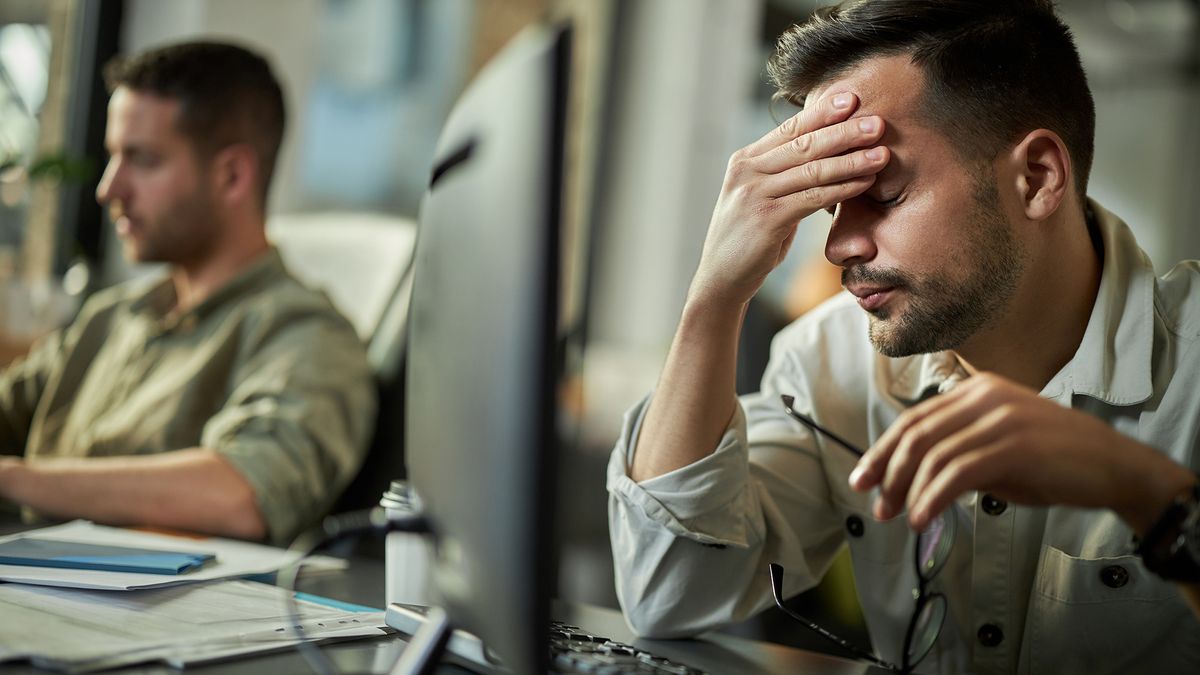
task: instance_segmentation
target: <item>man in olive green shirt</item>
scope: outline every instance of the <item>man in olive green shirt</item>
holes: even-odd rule
[[[44,340],[28,357],[0,373],[0,498],[22,505],[26,514],[54,518],[86,518],[105,523],[172,527],[228,536],[286,542],[324,513],[361,466],[377,403],[363,348],[353,328],[322,294],[307,289],[289,275],[264,233],[266,195],[285,122],[281,89],[263,58],[228,44],[190,43],[163,48],[111,64],[105,74],[112,92],[105,140],[111,157],[97,191],[97,200],[107,206],[129,259],[169,264],[167,278],[118,286],[93,295],[72,325]]]

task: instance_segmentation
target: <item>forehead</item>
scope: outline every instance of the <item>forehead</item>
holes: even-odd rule
[[[807,108],[829,95],[845,91],[856,94],[861,104],[852,117],[878,115],[893,123],[915,123],[921,97],[925,84],[921,69],[912,64],[909,55],[894,55],[870,58],[846,72],[814,88],[807,96],[805,102]]]
[[[150,93],[136,91],[123,87],[118,87],[110,98],[106,128],[106,142],[110,144],[149,143],[166,143],[184,139],[175,126],[181,105],[177,100]]]
[[[888,146],[892,153],[892,159],[880,176],[885,177],[905,170],[914,171],[927,169],[936,164],[957,161],[949,141],[944,134],[930,126],[921,115],[920,108],[925,86],[925,78],[921,69],[913,64],[909,55],[892,55],[867,59],[850,70],[814,88],[806,97],[805,108],[815,105],[827,96],[842,92],[855,93],[861,103],[851,118],[872,115],[880,116],[885,121],[885,132],[880,142]]]

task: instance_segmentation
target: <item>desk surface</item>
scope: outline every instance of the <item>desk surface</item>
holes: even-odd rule
[[[766,642],[757,641],[719,633],[706,634],[703,638],[691,640],[639,640],[634,637],[618,611],[594,606],[556,603],[554,610],[555,618],[578,625],[591,632],[633,644],[641,649],[717,674],[757,675],[780,674],[844,675],[886,672],[856,662]]]
[[[882,672],[854,662],[778,645],[721,634],[712,634],[697,640],[635,640],[619,613],[613,609],[557,602],[553,611],[557,619],[580,626],[591,632],[636,645],[640,648],[718,674],[748,675],[782,673],[811,673],[819,675],[843,675]],[[332,598],[369,606],[379,606],[384,595],[385,569],[382,561],[356,557],[346,572],[303,577],[298,584],[302,590]],[[398,637],[386,637],[328,646],[322,648],[342,673],[386,673],[404,647],[404,641]],[[268,673],[300,673],[311,672],[296,651],[278,653],[190,669],[189,673],[234,675]],[[148,666],[108,671],[113,673],[155,675],[180,672],[166,666]],[[5,673],[42,673],[47,672],[28,665],[5,664]],[[466,673],[462,669],[446,665],[438,673]]]

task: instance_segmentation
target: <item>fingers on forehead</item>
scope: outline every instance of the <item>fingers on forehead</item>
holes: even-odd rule
[[[786,119],[775,128],[759,139],[741,150],[739,154],[744,157],[755,157],[805,134],[845,118],[851,113],[857,104],[857,96],[848,92],[838,92],[819,99],[814,105],[809,106]]]
[[[812,105],[807,106],[794,117],[800,122],[795,126],[803,128],[801,133],[805,133],[844,119],[858,106],[858,99],[856,95],[847,91],[839,91],[827,94],[818,100]]]

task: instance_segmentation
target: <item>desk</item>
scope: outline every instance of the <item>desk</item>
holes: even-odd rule
[[[890,672],[852,661],[766,642],[757,641],[719,633],[706,634],[703,638],[691,640],[636,640],[618,611],[600,607],[556,602],[552,611],[555,618],[580,626],[586,630],[616,640],[633,644],[643,650],[707,670],[715,675],[775,675],[779,674],[840,675],[886,673]]]
[[[555,618],[580,626],[591,632],[633,644],[645,650],[718,674],[745,675],[788,673],[812,673],[818,675],[846,675],[885,672],[843,659],[723,634],[712,634],[700,640],[635,640],[618,611],[611,609],[556,601],[553,611]],[[385,569],[381,560],[355,557],[345,572],[327,573],[300,579],[299,588],[307,592],[368,606],[379,606],[384,595]],[[405,645],[400,637],[383,637],[322,647],[342,673],[386,673]],[[263,673],[311,673],[297,651],[279,653],[189,669],[187,673],[235,675],[257,675]],[[110,673],[156,675],[179,674],[177,670],[160,665],[104,671]],[[27,674],[48,672],[26,665],[6,664],[3,672]],[[468,671],[448,665],[439,669],[439,673],[459,675]]]

